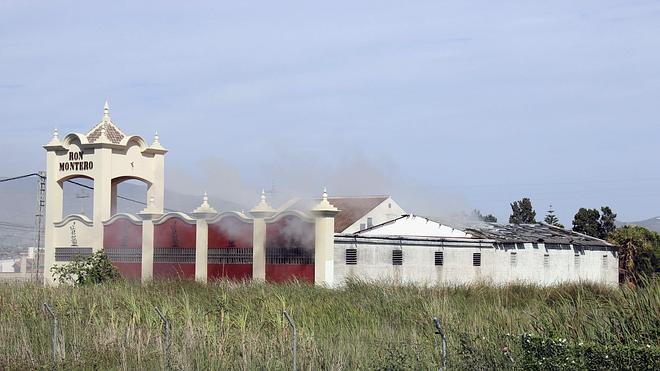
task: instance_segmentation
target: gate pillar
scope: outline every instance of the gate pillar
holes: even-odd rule
[[[254,208],[250,210],[250,213],[254,219],[253,230],[253,266],[252,277],[254,281],[266,281],[266,224],[264,219],[273,216],[276,212],[266,201],[265,191],[262,190],[260,201]]]
[[[332,287],[334,283],[334,218],[339,211],[336,207],[329,203],[327,191],[324,189],[321,202],[314,207],[311,211],[315,218],[315,284],[319,285]]]

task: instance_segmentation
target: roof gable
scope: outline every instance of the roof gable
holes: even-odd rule
[[[389,196],[361,196],[359,197],[328,197],[328,201],[339,210],[335,218],[335,233],[341,233],[362,218],[379,205],[389,198]],[[310,200],[299,200],[286,208],[289,210],[299,210],[304,211],[309,209],[310,205]]]

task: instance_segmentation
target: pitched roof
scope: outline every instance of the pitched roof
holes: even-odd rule
[[[98,124],[86,135],[89,143],[94,143],[100,138],[101,134],[105,131],[105,135],[111,143],[115,144],[119,144],[125,135],[118,127],[114,125],[109,115],[109,107],[107,101],[104,106],[104,112],[102,121]]]
[[[357,197],[328,197],[329,202],[340,210],[335,219],[335,233],[341,233],[363,217],[377,206],[389,198],[389,196],[359,196]],[[296,210],[307,211],[310,207],[310,200],[299,200],[286,208],[289,210]]]
[[[528,242],[534,242],[581,245],[586,246],[614,246],[603,240],[569,230],[545,224],[505,224],[485,223],[477,227],[465,229],[468,232],[479,237],[493,239],[505,243]]]
[[[437,222],[423,216],[409,215],[403,215],[403,216],[354,233],[366,236],[413,236],[430,237],[453,238],[473,238],[472,235],[463,231]]]
[[[111,143],[115,144],[119,144],[125,136],[118,127],[117,127],[111,122],[102,122],[95,127],[87,134],[87,138],[89,143],[93,143],[97,141],[100,136],[103,128],[105,130],[105,134]]]

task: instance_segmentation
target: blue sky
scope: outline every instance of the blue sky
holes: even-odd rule
[[[660,1],[511,1],[325,2],[118,2],[0,1],[0,158],[0,176],[11,176],[44,168],[45,154],[42,147],[56,126],[63,132],[86,131],[100,120],[104,100],[110,101],[112,119],[126,132],[151,138],[158,129],[163,144],[171,150],[166,160],[168,188],[193,194],[204,192],[253,204],[258,190],[276,185],[275,201],[294,195],[315,195],[326,185],[331,194],[391,194],[409,211],[444,216],[474,207],[507,221],[510,202],[528,195],[541,217],[551,203],[566,225],[579,207],[611,206],[622,220],[637,220],[660,215]]]

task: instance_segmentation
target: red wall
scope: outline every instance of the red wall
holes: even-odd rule
[[[208,226],[208,247],[209,251],[208,274],[208,281],[226,278],[236,280],[248,280],[252,278],[252,258],[253,236],[253,225],[233,216],[228,216],[223,218],[219,221]],[[214,262],[212,256],[216,253],[222,253],[229,252],[230,248],[235,252],[239,252],[243,253],[245,260],[240,262],[232,261]]]
[[[154,226],[154,278],[173,278],[194,279],[195,267],[196,224],[189,224],[184,220],[178,217],[172,217],[163,223]],[[159,258],[160,251],[164,251],[168,256]]]
[[[141,262],[129,262],[115,261],[112,257],[115,253],[119,253],[124,249],[142,249],[142,226],[134,224],[127,219],[119,218],[112,223],[104,226],[104,233],[103,244],[104,248],[113,261],[113,265],[115,265],[123,277],[130,279],[141,279]]]
[[[314,283],[314,265],[313,261],[315,240],[314,231],[314,224],[306,221],[297,216],[289,215],[266,225],[266,280],[269,282],[283,282],[294,279]],[[274,262],[269,254],[269,250],[272,253],[276,249],[285,249],[287,257]],[[309,263],[303,264],[296,262],[296,258],[303,258],[309,261]],[[288,258],[293,262],[287,263]]]

